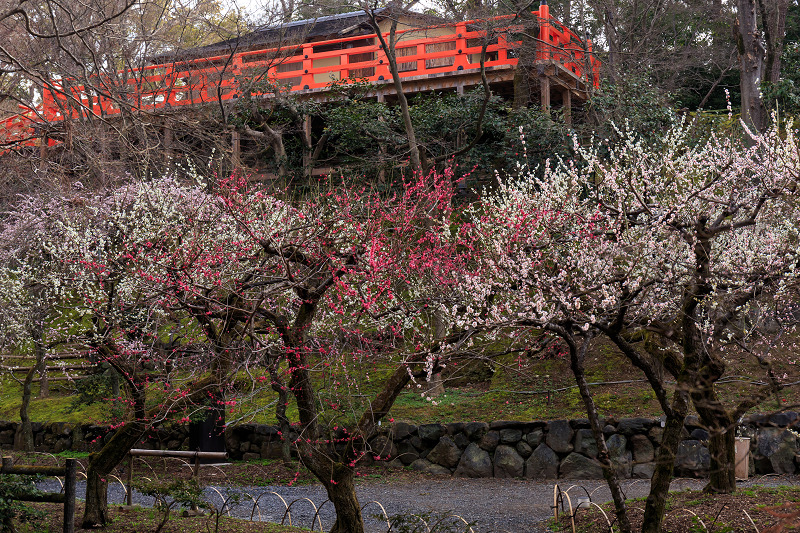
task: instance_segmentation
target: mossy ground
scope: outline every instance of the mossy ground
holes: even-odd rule
[[[420,423],[483,420],[520,420],[578,418],[585,417],[582,403],[567,361],[563,356],[530,357],[508,354],[490,361],[452,363],[445,371],[445,394],[429,399],[425,382],[413,383],[401,393],[386,419],[402,419]],[[625,417],[637,416],[656,417],[661,415],[655,396],[641,372],[629,363],[608,343],[597,342],[587,357],[586,371],[596,403],[602,416]],[[353,423],[379,389],[383,379],[395,369],[393,364],[378,358],[358,364],[319,366],[311,373],[320,392],[322,416],[331,424],[347,425]],[[37,399],[38,386],[34,384],[34,397],[30,408],[31,420],[93,423],[114,422],[114,411],[102,397],[91,403],[75,403],[74,385],[65,382],[51,385],[50,398]],[[237,401],[227,412],[227,422],[276,423],[274,408],[277,398],[266,381],[253,374],[240,373],[234,381],[230,396]],[[719,388],[720,395],[730,406],[752,394],[762,386],[751,383],[764,375],[754,359],[731,359],[727,375],[736,378]],[[0,420],[18,420],[22,386],[5,375],[0,381],[4,393],[0,397]],[[792,350],[775,354],[775,370],[778,375],[786,374],[788,382],[800,378],[800,365]],[[793,391],[787,390],[784,394],[771,398],[755,411],[768,411],[789,406],[793,403]],[[149,403],[155,405],[162,401],[165,392],[161,383],[156,381],[149,392]],[[291,420],[296,418],[296,407],[291,399],[287,410]],[[124,414],[120,406],[115,414]]]

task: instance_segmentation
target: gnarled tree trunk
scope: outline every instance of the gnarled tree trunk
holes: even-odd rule
[[[85,529],[104,527],[108,522],[108,510],[107,499],[108,477],[116,466],[120,463],[145,432],[146,426],[142,421],[133,421],[122,426],[105,444],[100,451],[91,454],[87,470],[87,483],[85,509],[81,525]]]
[[[360,505],[355,490],[353,469],[339,462],[332,460],[325,451],[319,450],[312,445],[309,450],[310,457],[305,457],[303,462],[323,484],[336,511],[336,520],[329,533],[365,533],[364,524]]]
[[[735,453],[735,431],[731,428],[721,431],[712,431],[710,436],[709,445],[709,450],[711,458],[710,465],[709,482],[704,490],[708,492],[719,493],[731,493],[736,490],[735,467],[736,462]]]
[[[624,495],[618,481],[614,465],[611,460],[599,419],[598,413],[585,376],[584,366],[585,354],[590,341],[590,337],[583,340],[583,345],[579,351],[574,339],[569,331],[569,325],[558,333],[567,342],[570,353],[570,366],[574,376],[590,422],[591,430],[597,446],[598,452],[597,458],[601,464],[604,477],[611,492],[618,524],[622,533],[631,533],[632,529],[628,515]]]
[[[645,504],[642,533],[661,533],[666,510],[667,498],[673,475],[676,453],[681,440],[685,417],[688,411],[688,394],[679,388],[674,393],[672,404],[672,416],[667,417],[661,442],[657,450],[655,470],[652,478],[650,491]]]
[[[765,50],[760,33],[757,27],[756,0],[738,0],[737,31],[736,35],[740,69],[741,111],[742,118],[747,125],[755,131],[762,131],[766,125],[766,114],[761,95],[760,84],[764,81],[765,59]]]
[[[34,441],[31,422],[28,411],[31,399],[31,386],[36,368],[34,365],[27,373],[23,384],[22,399],[19,412],[21,421],[14,439],[14,449],[21,451],[34,451]]]

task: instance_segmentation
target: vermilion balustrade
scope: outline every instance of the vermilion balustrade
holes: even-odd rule
[[[35,124],[60,121],[67,115],[74,119],[84,116],[111,116],[120,113],[120,105],[149,110],[236,99],[244,91],[253,91],[243,83],[263,78],[290,91],[317,90],[329,87],[331,82],[356,79],[377,83],[391,80],[388,62],[375,34],[371,34],[183,61],[118,72],[118,80],[109,80],[88,89],[82,85],[70,85],[63,81],[52,81],[44,91],[42,103],[34,109],[20,105],[22,112],[0,122],[0,130],[5,145],[30,146],[39,144],[41,135],[36,133]],[[398,41],[395,51],[401,78],[479,69],[482,44],[488,32],[477,29],[486,21],[470,21],[454,24],[397,31]],[[539,20],[539,40],[536,51],[536,60],[557,62],[580,78],[598,87],[600,62],[592,54],[590,41],[585,51],[579,37],[549,15],[549,8],[545,5],[531,14]],[[496,25],[509,21],[509,26],[498,32],[486,50],[485,67],[517,65],[515,50],[520,43],[509,39],[515,29],[510,17],[499,17],[491,21]],[[113,87],[113,91],[103,91],[102,84]],[[445,35],[429,36],[425,34],[451,32]],[[57,143],[49,138],[48,145]]]

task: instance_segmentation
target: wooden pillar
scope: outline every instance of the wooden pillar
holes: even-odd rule
[[[565,124],[570,125],[572,124],[571,101],[571,90],[567,88],[562,90],[563,114]]]
[[[545,112],[549,114],[550,110],[550,81],[549,77],[545,74],[541,74],[540,77],[541,109]]]
[[[464,95],[464,84],[462,83],[460,83],[456,85],[456,87],[457,95],[462,96]]]

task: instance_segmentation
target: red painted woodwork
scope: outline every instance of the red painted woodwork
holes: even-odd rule
[[[374,34],[322,41],[278,48],[257,50],[156,65],[119,72],[116,80],[105,80],[106,84],[114,84],[115,90],[106,94],[94,94],[103,84],[90,87],[53,80],[44,91],[42,104],[33,109],[21,105],[21,113],[0,121],[0,132],[5,146],[32,146],[41,144],[42,134],[37,132],[36,124],[61,121],[67,115],[74,119],[84,116],[111,116],[120,113],[120,106],[149,110],[232,100],[240,96],[239,78],[266,75],[267,79],[292,91],[326,90],[333,79],[348,80],[355,78],[374,83],[389,82],[391,77],[385,55]],[[468,29],[480,25],[479,20],[426,28],[454,28],[454,34],[431,37],[423,36],[425,29],[416,28],[396,32],[403,35],[396,49],[401,78],[425,75],[456,75],[459,70],[480,69],[479,57],[485,32]],[[558,63],[581,79],[598,87],[600,62],[591,53],[591,42],[587,43],[587,54],[579,37],[551,16],[546,5],[533,13],[540,21],[537,61]],[[514,50],[519,44],[507,39],[509,33],[499,33],[496,41],[487,48],[486,67],[517,65]],[[337,65],[315,66],[315,64],[338,61]],[[498,17],[501,21],[512,17]],[[592,72],[585,72],[587,64]],[[49,146],[56,143],[48,139]]]

